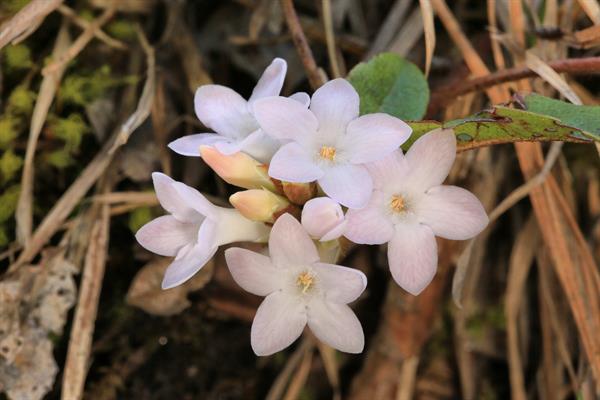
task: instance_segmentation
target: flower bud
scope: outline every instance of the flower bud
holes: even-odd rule
[[[209,146],[200,146],[200,152],[203,159],[217,174],[227,182],[233,185],[249,189],[260,189],[265,188],[272,191],[277,191],[275,184],[268,175],[267,166],[260,163],[241,151],[231,155],[223,155],[216,148]]]
[[[297,207],[293,205],[285,198],[264,189],[253,189],[239,192],[229,196],[230,203],[245,217],[251,220],[256,221],[274,223],[278,216],[286,212],[298,213]]]
[[[282,181],[282,191],[291,202],[298,205],[303,205],[315,196],[317,192],[317,188],[315,182],[307,183],[298,183],[288,182]]]
[[[343,233],[346,223],[343,211],[341,207],[338,203],[327,197],[320,197],[309,200],[304,206],[301,217],[301,222],[305,229],[312,237],[320,239],[320,241],[327,241],[339,238]]]

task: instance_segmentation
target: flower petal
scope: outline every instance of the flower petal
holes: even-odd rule
[[[178,286],[182,284],[191,278],[213,257],[217,250],[217,246],[208,246],[202,243],[197,243],[185,256],[176,259],[170,264],[165,273],[162,283],[162,289],[169,289]]]
[[[184,222],[191,222],[198,218],[197,212],[184,201],[176,190],[174,184],[178,182],[163,173],[157,172],[152,172],[152,179],[156,195],[162,207],[176,218]]]
[[[290,182],[312,182],[322,177],[324,173],[322,169],[315,163],[314,158],[309,155],[305,149],[297,143],[293,142],[281,147],[274,155],[269,166],[268,174],[273,178]]]
[[[431,281],[435,275],[437,268],[437,244],[433,232],[428,226],[416,223],[408,223],[406,224],[397,224],[394,236],[388,245],[388,261],[391,273],[395,281],[405,290],[414,295],[418,295]]]
[[[302,104],[306,107],[308,108],[308,107],[310,103],[310,97],[307,93],[303,92],[297,92],[289,96],[289,98],[301,103]]]
[[[334,227],[325,233],[319,240],[320,242],[324,242],[332,240],[337,239],[343,235],[345,231],[347,225],[347,221],[345,220],[339,224]]]
[[[214,205],[199,192],[195,189],[180,182],[174,182],[173,187],[180,198],[188,207],[193,208],[196,212],[201,214],[207,217],[213,217],[215,214],[215,210],[216,206]]]
[[[305,230],[297,220],[287,213],[278,218],[272,228],[269,240],[269,250],[272,261],[276,266],[286,268],[291,266],[306,265],[319,261],[319,256],[316,247]]]
[[[349,162],[358,164],[374,162],[393,152],[410,137],[412,130],[406,123],[399,119],[383,113],[375,113],[362,116],[350,122],[346,129],[346,134],[343,138],[341,147],[348,158]]]
[[[325,300],[335,303],[346,304],[355,301],[363,292],[367,285],[367,278],[360,270],[337,265],[318,262],[311,266],[317,274],[319,287],[323,290]]]
[[[255,120],[248,110],[247,103],[240,95],[231,89],[220,85],[204,85],[197,89],[194,100],[196,115],[203,124],[212,129],[217,133],[230,138],[242,138],[257,129],[258,126]]]
[[[346,212],[346,220],[347,223],[344,236],[353,242],[360,244],[382,244],[391,240],[394,234],[394,225],[388,217],[383,211],[383,196],[382,192],[375,190],[367,206],[361,209],[351,209]]]
[[[319,198],[314,198],[305,203],[301,215],[301,222],[303,226],[310,235],[316,238],[321,238],[330,231],[344,222],[344,214],[342,208],[338,203],[327,197],[317,197]]]
[[[440,185],[446,178],[454,162],[456,155],[456,138],[452,129],[437,129],[419,137],[406,153],[406,160],[410,169],[410,173],[407,177],[406,185],[414,190],[423,191],[435,186]]]
[[[309,306],[308,317],[308,323],[309,327],[318,339],[332,347],[346,353],[361,353],[364,348],[364,334],[360,322],[352,310],[347,305],[334,303],[315,299]]]
[[[286,61],[280,58],[275,58],[265,70],[256,85],[248,102],[252,102],[260,98],[279,95],[283,85],[287,69]]]
[[[259,129],[252,133],[240,142],[240,149],[247,154],[256,160],[264,164],[269,164],[273,156],[281,146],[281,142],[267,135],[262,129]]]
[[[415,211],[423,224],[427,225],[432,229],[436,236],[454,240],[464,240],[469,239],[477,235],[487,226],[489,219],[480,201],[470,192],[462,188],[454,186],[437,186],[428,190],[424,196],[419,200]]]
[[[201,134],[188,135],[180,138],[168,144],[168,147],[175,152],[181,155],[187,156],[200,157],[200,146],[205,145],[211,146],[217,143],[225,141],[226,142],[230,140],[229,138],[213,133],[199,133]]]
[[[329,81],[315,91],[312,97],[310,105],[310,109],[316,117],[319,123],[318,128],[320,136],[327,139],[334,138],[344,133],[349,122],[358,117],[359,113],[359,104],[360,100],[358,94],[349,82],[340,78]]]
[[[374,189],[383,189],[384,187],[399,186],[403,183],[408,172],[408,166],[401,149],[398,150],[375,162],[369,163],[366,166],[373,180]]]
[[[260,126],[267,134],[276,139],[283,140],[285,139],[300,140],[307,137],[312,137],[316,135],[318,124],[317,120],[313,114],[301,103],[293,99],[282,97],[269,97],[257,100],[253,104],[253,109],[254,115]]]
[[[372,180],[366,168],[360,165],[345,164],[331,167],[326,169],[324,175],[317,181],[325,193],[334,200],[347,207],[352,208],[361,208],[365,206],[369,200],[373,187]]]
[[[170,215],[166,215],[157,218],[149,222],[139,229],[135,236],[138,243],[151,252],[164,256],[175,256],[180,248],[187,244],[195,242],[198,226],[197,224],[185,223],[181,222]]]
[[[307,317],[305,307],[303,303],[293,296],[287,295],[284,292],[278,291],[267,296],[261,304],[258,309],[253,322],[251,330],[251,344],[255,353],[260,356],[267,356],[284,349],[294,342],[301,334],[307,322]]]
[[[230,248],[225,251],[225,256],[228,268],[237,284],[247,291],[256,295],[262,296],[266,296],[281,288],[283,283],[282,280],[281,271],[272,264],[270,258],[261,254],[246,249],[238,248]]]

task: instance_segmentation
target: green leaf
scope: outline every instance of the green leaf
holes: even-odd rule
[[[419,68],[403,58],[393,53],[382,53],[369,61],[355,66],[349,74],[348,79],[360,95],[360,114],[384,112],[404,120],[420,120],[425,114],[429,100],[429,89],[427,81]]]
[[[14,215],[19,196],[20,190],[20,185],[14,185],[9,187],[5,192],[0,195],[0,223],[7,221],[10,217]]]
[[[4,152],[0,158],[0,165],[1,181],[3,184],[11,180],[15,175],[21,168],[23,164],[23,160],[19,155],[15,155],[13,151],[9,149]]]
[[[556,118],[566,125],[574,127],[592,134],[597,141],[600,136],[600,106],[594,106],[576,105],[562,101],[546,97],[533,93],[524,96],[522,99],[528,111]]]
[[[403,149],[407,149],[418,138],[431,130],[438,128],[453,128],[457,138],[457,143],[459,150],[463,150],[490,145],[523,141],[550,141],[583,142],[600,141],[600,135],[584,130],[580,123],[575,124],[549,116],[503,106],[496,106],[465,118],[442,123],[434,121],[419,121],[407,122],[414,130],[408,142],[403,145]]]

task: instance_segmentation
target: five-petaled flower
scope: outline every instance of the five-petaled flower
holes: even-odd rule
[[[265,70],[247,101],[230,88],[219,85],[203,85],[196,92],[194,100],[196,115],[201,122],[217,133],[203,133],[185,136],[170,143],[169,147],[178,154],[200,157],[200,145],[210,145],[216,147],[222,154],[229,155],[242,151],[264,163],[268,163],[274,153],[279,147],[279,142],[266,135],[260,128],[253,115],[253,103],[262,98],[279,95],[285,78],[287,67],[286,61],[277,57]],[[309,104],[309,96],[305,93],[297,93],[289,97],[305,107]]]
[[[300,223],[289,214],[284,214],[274,223],[269,240],[269,257],[241,248],[229,248],[225,252],[227,264],[235,281],[245,290],[254,294],[266,297],[258,309],[252,325],[251,334],[251,345],[256,355],[270,355],[287,347],[299,337],[307,324],[318,339],[341,351],[351,353],[360,353],[364,346],[364,335],[360,322],[347,304],[357,299],[366,287],[366,277],[361,271],[345,267],[320,262],[316,247]]]
[[[343,79],[335,79],[325,84],[315,92],[311,99],[310,110],[298,102],[285,97],[267,97],[254,102],[254,116],[264,131],[276,139],[292,142],[283,145],[272,158],[269,169],[269,176],[280,180],[292,182],[311,182],[316,180],[327,195],[344,206],[352,208],[360,208],[366,205],[372,190],[372,180],[364,164],[380,160],[395,150],[408,139],[412,130],[408,125],[399,119],[383,113],[370,114],[359,117],[359,95],[349,82]]]
[[[161,173],[155,172],[152,176],[156,194],[161,205],[170,215],[161,216],[144,225],[136,234],[137,241],[147,250],[163,256],[175,256],[174,260],[166,271],[162,284],[163,289],[175,287],[187,281],[210,260],[220,245],[242,241],[257,241],[266,240],[269,230],[264,224],[246,219],[236,210],[215,206],[196,190]]]
[[[417,140],[404,156],[400,150],[368,167],[374,182],[374,190],[367,206],[359,210],[349,210],[346,215],[347,225],[344,235],[353,242],[364,244],[382,244],[388,242],[388,261],[393,278],[402,288],[415,295],[421,292],[434,277],[437,267],[437,247],[435,236],[456,240],[469,239],[481,232],[488,224],[488,217],[480,201],[470,192],[459,187],[441,185],[448,174],[456,156],[456,139],[452,130],[437,130],[426,134]]]

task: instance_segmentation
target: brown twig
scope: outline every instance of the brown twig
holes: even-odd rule
[[[488,88],[499,85],[504,83],[537,76],[536,72],[527,67],[518,67],[504,70],[463,82],[457,85],[448,85],[438,89],[432,94],[430,105],[430,112],[434,112],[440,109],[457,97],[471,92],[482,91]],[[569,59],[565,59],[553,61],[547,63],[552,69],[558,73],[585,74],[600,74],[600,57],[587,57],[589,58]]]
[[[280,0],[286,21],[288,27],[292,36],[292,39],[295,45],[308,77],[310,85],[314,89],[316,89],[324,84],[325,80],[317,65],[302,28],[292,0]]]

